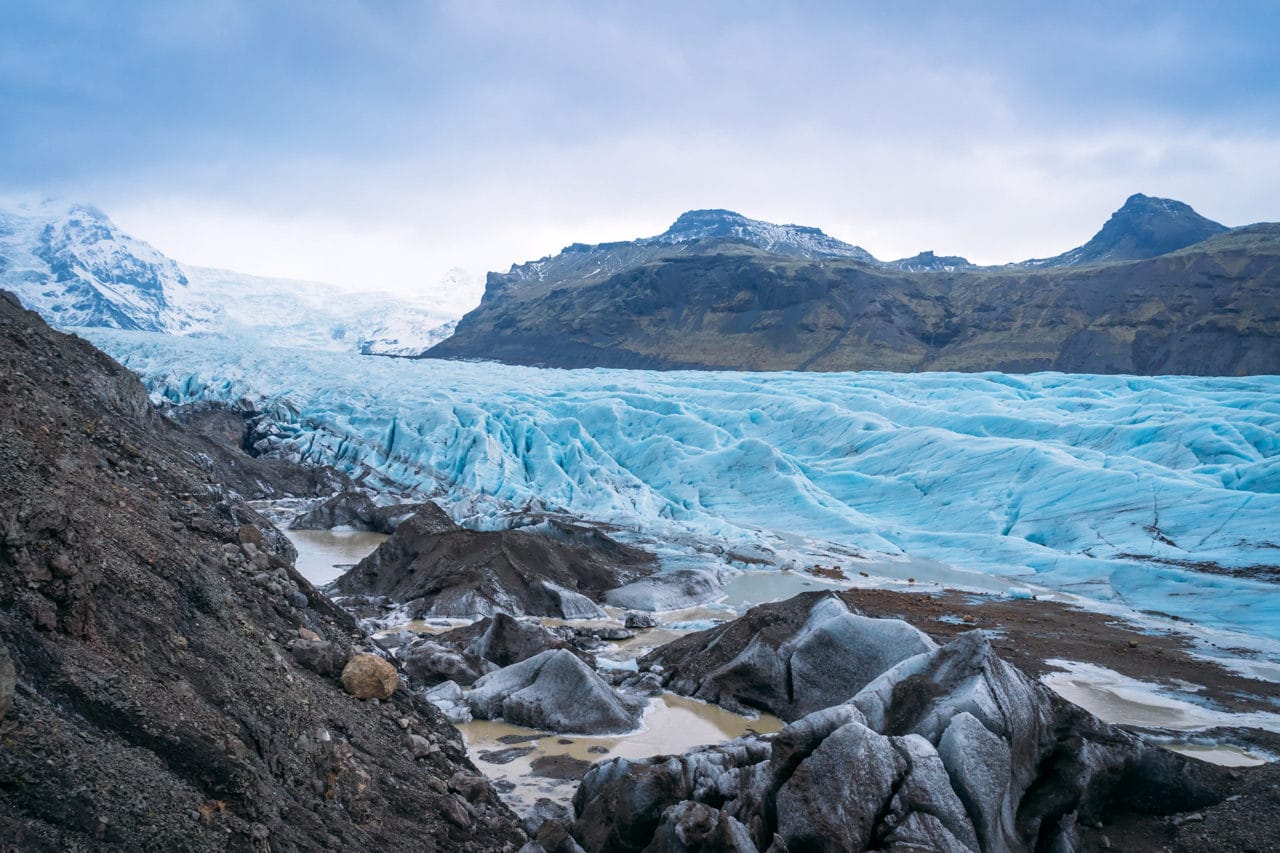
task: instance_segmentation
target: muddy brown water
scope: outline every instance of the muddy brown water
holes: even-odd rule
[[[635,759],[658,755],[679,754],[695,746],[715,744],[753,733],[766,734],[780,730],[783,722],[769,714],[751,718],[731,713],[716,706],[672,694],[651,699],[639,731],[620,735],[597,737],[549,734],[500,722],[478,720],[458,726],[467,745],[469,755],[479,768],[504,791],[503,798],[519,813],[526,813],[542,796],[567,805],[577,786],[578,778],[557,779],[539,775],[535,770],[537,758],[544,759],[539,764],[557,764],[547,760],[562,757],[573,760],[559,764],[591,763],[618,757]],[[493,758],[504,759],[503,751],[532,746],[533,750],[503,763],[494,763]]]

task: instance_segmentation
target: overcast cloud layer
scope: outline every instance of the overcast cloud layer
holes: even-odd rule
[[[1280,3],[1076,3],[1055,12],[1033,3],[848,3],[523,3],[47,2],[5,3],[0,39],[0,194],[13,198],[53,196],[98,204],[128,230],[182,261],[370,289],[429,290],[450,266],[483,271],[553,253],[568,242],[624,239],[661,232],[683,209],[724,206],[757,218],[812,224],[889,260],[928,248],[988,263],[1051,255],[1085,241],[1132,191],[1179,198],[1231,226],[1280,216]]]

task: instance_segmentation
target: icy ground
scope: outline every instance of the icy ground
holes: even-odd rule
[[[545,370],[488,364],[363,358],[354,354],[242,348],[232,343],[95,329],[82,333],[142,376],[156,400],[238,402],[270,417],[268,444],[302,459],[375,474],[384,484],[438,491],[455,517],[474,526],[493,525],[504,508],[534,506],[620,525],[646,538],[723,565],[840,563],[850,575],[869,565],[858,558],[926,558],[1017,586],[1058,590],[1137,610],[1162,612],[1218,629],[1280,640],[1280,377],[1222,378],[967,374],[776,374]]]

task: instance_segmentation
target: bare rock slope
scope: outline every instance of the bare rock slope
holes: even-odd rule
[[[352,620],[315,591],[292,567],[292,549],[270,525],[226,494],[195,461],[203,447],[185,429],[155,414],[135,377],[84,341],[54,332],[10,298],[0,300],[0,597],[0,839],[20,850],[485,850],[514,849],[522,839],[512,816],[467,762],[459,736],[433,708],[401,687],[383,702],[360,701],[344,691],[337,679],[348,657],[370,649]],[[395,688],[383,675],[378,689]]]

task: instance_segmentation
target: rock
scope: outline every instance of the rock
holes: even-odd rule
[[[452,681],[460,685],[470,685],[485,673],[495,668],[492,664],[473,655],[466,655],[432,640],[421,640],[402,650],[399,655],[404,670],[411,676],[426,685],[431,686],[447,681]]]
[[[563,822],[567,825],[573,822],[573,811],[567,806],[544,797],[537,800],[521,822],[522,828],[531,836],[536,835],[538,829],[546,820],[558,820]]]
[[[427,503],[400,525],[385,543],[335,582],[340,591],[348,595],[380,596],[398,603],[407,603],[413,617],[460,617],[492,616],[499,612],[570,619],[603,617],[596,601],[606,591],[654,570],[656,564],[653,555],[617,542],[590,527],[553,521],[513,530],[479,531],[459,527],[435,504]]]
[[[761,708],[790,721],[818,709],[850,700],[860,690],[896,662],[937,647],[929,637],[901,620],[873,619],[856,613],[831,593],[804,593],[787,601],[754,607],[738,620],[676,640],[642,657],[640,668],[660,667],[668,690],[743,712]]]
[[[309,602],[307,595],[297,590],[290,590],[284,594],[285,600],[293,607],[300,609],[308,608]]]
[[[649,614],[631,611],[625,614],[624,627],[631,630],[648,629],[655,628],[658,624],[656,618]]]
[[[0,642],[0,722],[3,722],[13,705],[16,687],[16,672],[13,660],[4,644]]]
[[[426,738],[414,733],[408,733],[405,737],[405,747],[415,759],[428,757],[434,752],[438,752],[439,748],[435,746]]]
[[[704,804],[685,801],[664,810],[652,842],[646,849],[649,853],[693,853],[697,851],[724,853],[758,853],[746,827],[727,813]]]
[[[297,662],[308,670],[324,676],[332,676],[341,673],[346,662],[341,653],[332,643],[326,641],[299,639],[290,644],[291,653]]]
[[[440,802],[443,815],[452,823],[461,828],[466,829],[470,828],[472,824],[472,819],[466,807],[465,801],[455,794],[442,797]]]
[[[563,733],[604,734],[625,732],[636,728],[647,704],[643,699],[619,694],[596,673],[569,651],[561,649],[541,653],[524,661],[489,674],[480,679],[466,698],[473,715],[483,719],[502,719],[511,724]]]
[[[370,654],[357,654],[348,661],[342,670],[341,677],[341,684],[347,692],[360,699],[388,699],[394,692],[398,683],[397,671],[393,665],[378,656]]]
[[[605,594],[605,600],[611,605],[631,610],[650,611],[667,611],[683,609],[710,602],[722,593],[722,588],[716,576],[707,572],[691,570],[678,570],[655,574],[611,590]]]

